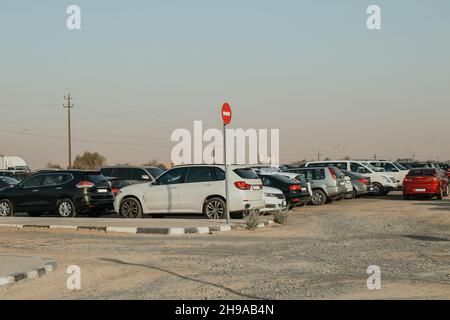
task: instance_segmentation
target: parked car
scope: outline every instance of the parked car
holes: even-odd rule
[[[450,179],[450,165],[446,163],[438,163],[438,165],[446,174],[449,179]]]
[[[287,208],[287,204],[286,199],[283,192],[279,189],[267,186],[264,186],[263,189],[264,198],[265,206],[264,208],[260,210],[262,213],[267,213],[284,210]]]
[[[373,187],[371,183],[370,177],[366,177],[357,173],[352,172],[348,171],[342,171],[344,174],[350,178],[352,185],[352,193],[345,196],[345,198],[350,199],[356,198],[356,197],[373,192]]]
[[[362,174],[370,177],[374,188],[374,195],[387,195],[389,192],[401,189],[401,185],[400,188],[397,180],[392,174],[387,172],[382,168],[377,168],[372,165],[366,161],[342,160],[337,160],[333,161],[321,161],[309,162],[305,164],[305,167],[324,167],[331,166],[336,167],[341,170],[349,171]]]
[[[122,188],[132,185],[128,180],[125,180],[120,178],[116,178],[106,177],[106,179],[110,182],[111,186],[111,190],[114,196],[115,196],[119,193]]]
[[[301,203],[306,203],[310,201],[311,197],[307,188],[302,187],[298,180],[294,180],[288,177],[282,175],[274,174],[259,174],[259,178],[260,177],[265,188],[266,187],[271,187],[276,188],[282,191],[286,199],[287,208],[290,209],[297,205]]]
[[[400,164],[401,163],[396,162],[381,160],[372,160],[374,161],[370,161],[370,164],[378,168],[382,168],[387,172],[391,173],[397,180],[397,182],[401,187],[403,181],[405,177],[409,171],[410,170]]]
[[[11,177],[15,174],[14,173],[13,171],[4,170],[0,170],[0,176],[3,177]]]
[[[32,176],[13,187],[0,190],[0,216],[10,216],[17,212],[26,212],[31,216],[39,216],[45,213],[51,213],[55,212],[62,217],[73,217],[79,214],[86,213],[92,216],[97,216],[107,210],[112,209],[113,199],[109,183],[101,173],[97,171],[65,170],[65,171],[41,173]]]
[[[10,177],[0,176],[0,189],[1,189],[17,185],[18,183],[19,185],[19,181],[15,179]]]
[[[343,198],[348,192],[345,185],[344,175],[338,168],[327,166],[329,167],[313,167],[290,169],[289,172],[294,172],[305,175],[307,180],[311,183],[312,195],[311,203],[315,205],[321,205],[334,200]]]
[[[165,171],[158,167],[146,167],[142,166],[138,167],[126,166],[110,166],[108,167],[101,167],[100,172],[106,177],[119,178],[126,181],[131,184],[150,183],[154,181],[159,176]]]
[[[305,176],[305,175],[297,173],[291,172],[279,172],[275,174],[278,175],[285,176],[294,180],[298,181],[303,190],[307,190],[308,194],[305,193],[307,192],[303,192],[301,199],[301,201],[296,205],[301,206],[302,206],[310,202],[312,197],[312,191],[310,182],[308,182]]]
[[[218,219],[225,218],[225,178],[224,165],[182,165],[168,170],[151,183],[133,185],[121,189],[116,198],[114,204],[115,210],[125,218],[138,218],[148,213],[202,213],[210,219]],[[263,209],[265,205],[261,180],[250,167],[231,165],[229,169],[229,177],[228,181],[229,191],[229,212],[234,213],[239,213]]]
[[[439,200],[443,198],[443,196],[449,196],[449,189],[447,176],[440,170],[438,170],[435,168],[417,168],[415,169],[411,169],[405,178],[403,182],[403,196],[405,200],[409,200],[413,196],[421,195],[432,196],[432,197],[436,196]]]
[[[4,156],[0,155],[0,168],[1,170],[5,170],[17,172],[28,172],[26,173],[32,172],[23,158],[16,156]]]
[[[288,169],[288,167],[284,165],[252,165],[251,168],[258,174],[271,174],[281,172],[286,172]]]

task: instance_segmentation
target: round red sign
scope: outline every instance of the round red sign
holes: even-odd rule
[[[232,114],[231,108],[229,104],[228,103],[224,103],[222,107],[222,116],[223,122],[226,126],[227,125],[231,122]]]

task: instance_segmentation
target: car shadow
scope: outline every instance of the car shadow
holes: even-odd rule
[[[415,203],[415,205],[422,206],[434,206],[428,209],[430,210],[434,210],[445,211],[450,212],[450,199],[442,199],[444,200],[426,201]]]

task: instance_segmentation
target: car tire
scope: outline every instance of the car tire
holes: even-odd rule
[[[139,200],[135,198],[126,198],[120,203],[119,214],[124,218],[133,219],[138,218],[142,218],[143,216],[143,210],[141,204]]]
[[[1,201],[0,199],[0,216],[4,217],[9,216],[13,216],[14,214],[14,208],[12,202],[6,199],[2,199]]]
[[[31,217],[41,217],[42,215],[42,213],[38,212],[28,212],[27,214]]]
[[[221,198],[217,197],[213,197],[206,200],[203,207],[203,214],[209,219],[221,219],[225,218],[226,210],[226,205],[225,201]]]
[[[322,205],[326,203],[327,201],[327,197],[325,193],[321,190],[319,189],[315,189],[314,191],[313,189],[311,203],[314,205]]]
[[[406,200],[410,200],[410,195],[407,194],[403,194],[403,199]]]
[[[384,193],[384,189],[382,185],[378,183],[373,183],[373,194],[377,196],[382,196]]]
[[[353,188],[352,193],[345,197],[347,199],[355,199],[357,196],[358,195],[356,189],[354,189]]]
[[[74,217],[78,214],[77,213],[75,205],[72,200],[68,198],[59,199],[56,205],[56,213],[60,216],[64,218]]]

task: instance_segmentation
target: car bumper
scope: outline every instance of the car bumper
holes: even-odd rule
[[[87,197],[86,198],[80,199],[77,203],[77,208],[79,212],[86,212],[100,210],[110,210],[114,209],[113,198],[107,199],[94,199]]]

